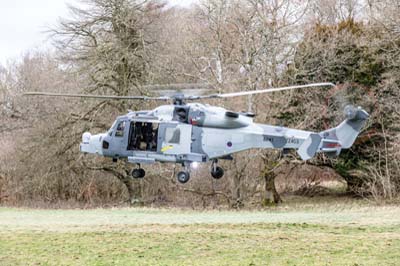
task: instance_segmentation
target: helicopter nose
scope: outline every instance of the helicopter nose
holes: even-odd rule
[[[101,155],[103,154],[102,147],[101,142],[102,144],[102,139],[104,138],[104,134],[92,135],[88,132],[85,132],[82,136],[82,142],[80,145],[80,151],[84,153],[98,154]]]
[[[82,143],[85,144],[89,144],[91,137],[91,133],[89,132],[85,132],[82,136]]]

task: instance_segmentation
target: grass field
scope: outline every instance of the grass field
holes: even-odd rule
[[[0,265],[400,265],[400,206],[367,206],[366,204],[342,203],[334,205],[330,204],[287,206],[260,211],[209,211],[199,212],[186,210],[148,209],[45,210],[0,208]]]

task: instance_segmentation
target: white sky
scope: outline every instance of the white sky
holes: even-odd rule
[[[55,25],[59,17],[66,17],[68,13],[67,4],[76,4],[80,0],[0,0],[0,64],[5,65],[8,59],[18,58],[26,51],[32,48],[42,48],[48,45],[47,37],[44,31],[50,26]],[[196,0],[168,0],[171,5],[176,5],[187,6]]]

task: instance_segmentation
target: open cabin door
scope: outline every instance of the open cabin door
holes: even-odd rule
[[[164,123],[160,125],[159,129],[158,144],[158,152],[171,155],[187,154],[191,153],[191,144],[192,126],[187,124],[182,124]]]
[[[128,143],[127,150],[150,151],[157,152],[158,132],[158,123],[154,122],[146,121],[131,121],[130,123]]]

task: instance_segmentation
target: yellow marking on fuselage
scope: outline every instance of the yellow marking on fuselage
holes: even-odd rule
[[[165,152],[171,149],[173,149],[173,146],[171,145],[170,145],[163,147],[161,150],[161,152]]]

